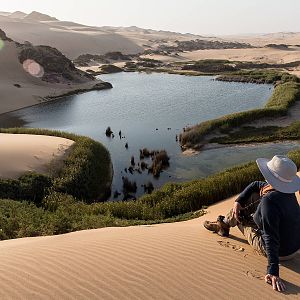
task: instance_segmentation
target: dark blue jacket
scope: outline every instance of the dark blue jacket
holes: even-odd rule
[[[261,231],[268,260],[267,274],[279,276],[279,256],[287,256],[296,252],[300,247],[300,208],[296,198],[295,194],[289,194],[276,191],[271,191],[262,197],[253,218],[259,229]],[[268,183],[260,181],[255,181],[249,185],[239,196],[237,200],[242,206],[252,193],[259,193],[261,188]]]

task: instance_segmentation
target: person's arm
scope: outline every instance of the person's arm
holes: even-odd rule
[[[279,229],[279,223],[280,217],[279,212],[276,206],[268,196],[266,196],[261,199],[261,207],[260,205],[261,213],[261,221],[263,234],[263,238],[265,245],[266,252],[268,260],[267,274],[279,276],[279,248],[280,244]]]
[[[261,199],[261,220],[263,232],[263,239],[265,244],[265,248],[268,260],[267,273],[265,277],[266,282],[272,285],[273,289],[280,292],[285,290],[285,286],[279,276],[279,257],[280,237],[279,233],[280,215],[278,209],[272,200],[267,195]]]
[[[248,200],[252,193],[260,193],[260,189],[266,185],[267,185],[267,183],[263,181],[255,181],[251,183],[243,190],[235,201],[236,202],[240,204],[243,207],[246,201]]]

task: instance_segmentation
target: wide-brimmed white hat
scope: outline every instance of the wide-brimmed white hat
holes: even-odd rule
[[[297,175],[297,167],[292,160],[285,156],[279,155],[275,155],[271,160],[264,158],[257,158],[256,162],[261,172],[265,179],[272,187],[278,191],[285,193],[294,193],[300,190],[300,179]]]

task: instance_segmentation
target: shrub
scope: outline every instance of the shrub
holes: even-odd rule
[[[0,198],[21,199],[30,201],[36,204],[36,205],[40,205],[42,200],[47,193],[49,188],[50,188],[52,183],[50,177],[41,174],[31,173],[27,173],[23,175],[17,180],[9,179],[0,179]]]
[[[51,190],[72,195],[78,199],[82,199],[87,202],[92,202],[100,199],[104,200],[110,192],[110,187],[112,179],[112,167],[109,153],[103,145],[87,137],[56,131],[41,129],[12,128],[14,129],[0,129],[1,133],[35,134],[55,136],[70,139],[76,141],[67,158],[65,159],[64,164],[58,175],[51,180],[47,176],[38,174],[28,174],[16,180],[0,180],[0,194],[2,198],[30,200],[38,203],[45,194],[51,181]]]

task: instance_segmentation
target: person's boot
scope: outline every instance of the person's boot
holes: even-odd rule
[[[203,224],[206,229],[214,232],[218,234],[223,237],[227,237],[229,236],[229,232],[230,226],[224,222],[225,217],[220,215],[215,222],[205,221]]]

